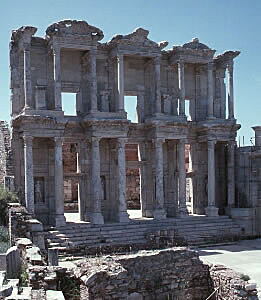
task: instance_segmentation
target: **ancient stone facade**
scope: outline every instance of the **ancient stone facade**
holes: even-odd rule
[[[139,28],[127,35],[117,35],[108,42],[102,43],[103,31],[83,21],[64,20],[53,24],[47,28],[45,38],[35,36],[37,29],[28,25],[12,32],[10,51],[12,120],[12,145],[15,152],[15,186],[24,193],[27,210],[45,223],[60,226],[65,225],[64,206],[67,187],[64,183],[67,178],[73,177],[77,185],[80,219],[97,224],[108,222],[128,222],[126,198],[126,165],[128,174],[137,175],[137,166],[139,171],[140,199],[142,216],[156,219],[187,216],[186,170],[185,147],[190,144],[191,168],[189,174],[191,189],[190,212],[212,216],[225,213],[225,207],[235,207],[234,157],[236,132],[240,128],[234,116],[233,75],[233,62],[239,51],[228,51],[216,57],[214,50],[194,39],[182,46],[174,46],[168,50],[162,50],[167,46],[167,42],[156,43],[148,38],[149,31]],[[63,148],[67,143],[76,145],[77,164],[72,173],[65,171]],[[124,96],[136,96],[138,123],[131,123],[127,118],[124,102]],[[62,93],[75,93],[76,116],[64,115]],[[129,145],[138,145],[139,155],[134,174],[129,171],[134,165],[125,158],[125,150]],[[228,76],[228,89],[225,85],[225,76]],[[190,108],[186,113],[187,103]],[[131,192],[130,185],[127,194]]]

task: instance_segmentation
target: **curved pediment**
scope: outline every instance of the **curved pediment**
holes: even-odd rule
[[[104,36],[103,31],[96,27],[88,24],[86,21],[70,20],[64,20],[55,23],[49,26],[46,31],[47,38],[50,38],[54,36],[64,37],[69,36],[82,36],[87,37],[91,40],[94,41],[98,41],[102,40]]]
[[[141,28],[137,28],[131,33],[127,35],[117,35],[112,38],[107,44],[109,47],[114,47],[120,45],[130,45],[134,44],[138,46],[147,47],[158,48],[156,49],[161,50],[164,48],[168,45],[168,42],[164,41],[164,42],[157,43],[153,41],[148,38],[149,31],[145,29]]]

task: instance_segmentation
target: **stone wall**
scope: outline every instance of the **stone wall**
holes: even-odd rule
[[[110,256],[83,261],[79,264],[80,268],[76,271],[76,275],[82,280],[81,299],[178,299],[186,299],[201,300],[207,298],[211,293],[209,273],[209,267],[205,265],[199,260],[197,252],[183,248],[173,248],[168,250],[156,251],[143,251],[136,254],[117,256]]]
[[[13,170],[12,157],[10,149],[10,133],[7,122],[3,121],[0,121],[0,184],[4,184],[6,175],[13,175]]]
[[[245,281],[241,279],[241,275],[230,269],[222,265],[214,265],[210,270],[210,274],[212,281],[214,289],[217,290],[213,299],[220,300],[255,300],[259,299],[257,293],[256,284]]]

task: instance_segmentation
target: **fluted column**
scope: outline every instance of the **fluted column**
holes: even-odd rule
[[[228,118],[230,119],[234,119],[234,98],[233,81],[233,61],[231,58],[231,60],[228,64]]]
[[[214,205],[216,205],[215,200],[215,145],[216,141],[214,140],[208,140],[208,206],[205,210],[207,216],[218,216],[218,208]]]
[[[101,209],[101,189],[100,168],[100,153],[99,144],[100,138],[96,137],[92,137],[91,140],[91,167],[92,172],[91,176],[92,190],[92,211],[90,215],[90,219],[92,223],[97,224],[103,224],[104,220]]]
[[[118,221],[121,222],[128,222],[129,220],[129,215],[127,214],[126,193],[126,172],[125,151],[125,139],[123,138],[118,138],[117,143],[117,148],[118,168],[118,183],[117,181],[118,187],[118,195],[119,199],[118,214]]]
[[[60,111],[62,110],[61,91],[61,76],[60,57],[60,47],[56,46],[57,47],[53,47],[53,51],[54,67],[54,90],[55,106],[55,110]]]
[[[166,218],[166,213],[164,207],[164,186],[163,182],[164,178],[163,171],[163,145],[164,139],[160,139],[158,138],[154,140],[155,154],[155,171],[156,191],[155,204],[155,208],[153,212],[153,215],[155,219],[162,219]]]
[[[213,86],[213,62],[209,62],[208,65],[208,117],[209,119],[213,119],[214,117],[214,103]]]
[[[118,105],[118,110],[119,112],[123,112],[125,111],[124,108],[124,58],[122,54],[118,54],[117,57],[117,61],[118,69],[117,67],[118,73],[118,94],[119,98]]]
[[[179,167],[179,216],[182,217],[187,216],[188,214],[186,203],[186,175],[185,156],[185,143],[184,139],[180,139],[179,141],[178,148],[178,155],[179,163],[178,161]]]
[[[178,68],[179,86],[179,115],[184,116],[185,116],[185,87],[184,70],[184,60],[182,59],[180,59],[178,63]]]
[[[30,49],[30,45],[27,45],[27,43],[24,47],[24,87],[25,105],[25,109],[32,109],[32,91],[31,72],[31,62]]]
[[[90,83],[90,90],[91,108],[91,113],[93,112],[97,112],[97,85],[96,66],[96,50],[92,49],[89,53],[89,57]]]
[[[28,211],[30,214],[34,214],[34,187],[33,166],[33,152],[32,148],[33,138],[30,136],[26,135],[22,138],[24,138],[24,160],[25,180],[25,197],[26,207]]]
[[[227,172],[228,178],[228,207],[235,207],[235,141],[229,141],[228,144],[228,164],[227,162],[228,168]]]
[[[64,215],[64,188],[63,167],[62,148],[63,142],[63,138],[59,137],[55,137],[54,139],[55,145],[55,194],[55,207],[56,211],[55,216],[55,223],[56,227],[60,227],[66,225],[66,223]]]
[[[157,113],[161,113],[161,80],[160,67],[160,63],[161,59],[160,56],[158,56],[153,59],[155,75],[155,112]]]

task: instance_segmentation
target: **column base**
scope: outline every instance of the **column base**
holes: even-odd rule
[[[153,211],[153,215],[154,219],[160,220],[161,219],[166,219],[166,213],[164,209],[156,209]]]
[[[124,212],[118,212],[117,221],[120,223],[127,223],[131,220],[129,218],[129,214],[128,213],[123,211]]]
[[[214,206],[209,206],[205,208],[205,210],[206,216],[210,217],[214,217],[219,216],[218,212],[219,210],[220,209]]]
[[[92,212],[94,213],[90,213],[89,216],[90,222],[93,224],[104,224],[104,220],[103,216],[101,212]]]
[[[187,208],[180,208],[178,213],[178,217],[182,218],[187,217],[188,217],[189,214]]]
[[[64,216],[65,215],[56,215],[55,218],[55,227],[61,227],[66,226],[66,220]]]

